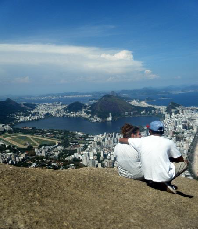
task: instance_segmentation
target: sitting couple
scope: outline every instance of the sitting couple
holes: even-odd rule
[[[135,127],[129,124],[125,124],[122,129],[123,138],[120,138],[119,141],[114,150],[114,154],[117,160],[118,164],[118,171],[120,176],[128,177],[133,179],[144,180],[150,185],[154,187],[158,187],[171,193],[176,193],[175,186],[171,185],[171,181],[184,172],[187,168],[187,161],[183,158],[181,154],[176,147],[175,143],[171,140],[167,139],[161,135],[165,134],[164,133],[164,126],[162,122],[158,121],[155,121],[150,123],[149,131],[150,135],[146,137],[141,137],[140,131],[138,127]]]

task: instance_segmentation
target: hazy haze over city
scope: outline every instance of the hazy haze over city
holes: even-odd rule
[[[183,85],[198,84],[198,67],[197,63],[198,51],[198,0],[175,0],[169,1],[161,0],[99,1],[85,1],[37,0],[0,0],[0,76],[1,88],[0,95],[10,94],[15,95],[54,93],[72,91],[116,90],[141,88],[147,86],[158,87],[172,85]]]

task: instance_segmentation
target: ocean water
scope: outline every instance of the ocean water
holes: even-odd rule
[[[150,104],[166,106],[171,102],[174,102],[188,107],[191,106],[197,106],[198,108],[198,92],[189,92],[187,93],[170,94],[164,95],[162,95],[166,97],[166,99],[162,99],[161,96],[157,95],[151,95],[150,97],[154,99],[156,101],[149,102]],[[74,102],[77,101],[84,103],[88,103],[89,101],[92,97],[80,97],[76,98],[71,98],[51,99],[33,100],[24,99],[21,101],[22,100],[17,101],[16,99],[17,102],[44,103],[61,102],[64,104],[69,104]],[[135,96],[134,98],[143,100],[147,98],[149,96],[138,95],[140,96]]]
[[[165,96],[168,98],[164,99],[160,98],[160,96],[156,96],[154,99],[156,100],[152,102],[149,102],[149,104],[157,105],[166,106],[171,102],[174,102],[187,107],[194,106],[198,107],[198,92],[190,92],[186,93],[172,94]]]
[[[151,122],[160,118],[156,117],[140,116],[142,117],[132,117],[122,118],[115,121],[110,122],[96,123],[89,122],[88,120],[80,118],[71,118],[67,117],[61,118],[49,118],[36,121],[27,122],[16,125],[16,127],[22,127],[26,126],[31,127],[35,127],[39,129],[57,129],[74,131],[78,131],[90,134],[110,133],[115,132],[120,132],[120,128],[126,123],[130,123],[134,125],[141,126],[145,126]],[[163,98],[163,100],[160,96],[152,97],[154,101],[148,103],[150,104],[167,106],[170,102],[174,102],[187,107],[194,106],[198,107],[198,92],[189,92],[185,93],[166,95],[167,98]],[[81,101],[84,102],[86,101]]]
[[[76,118],[64,117],[60,118],[52,117],[35,121],[20,123],[14,126],[17,127],[35,127],[39,129],[56,129],[63,130],[76,131],[94,135],[104,133],[120,132],[120,128],[126,123],[131,123],[132,125],[141,126],[145,126],[151,122],[155,120],[159,120],[159,117],[151,116],[143,116],[139,117],[131,117],[121,118],[115,121],[110,122],[106,122],[94,123],[82,118]]]

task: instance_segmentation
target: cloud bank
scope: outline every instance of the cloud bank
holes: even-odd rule
[[[155,79],[160,77],[158,76],[154,74],[153,74],[151,70],[145,70],[144,72],[147,79],[152,79],[150,80]]]
[[[30,83],[30,79],[29,76],[25,76],[27,77],[19,77],[15,78],[14,82],[16,83],[20,83],[25,84]]]
[[[66,84],[70,82],[104,82],[128,82],[146,79],[154,79],[158,77],[151,72],[151,70],[146,70],[142,61],[135,60],[131,51],[127,50],[123,50],[103,49],[95,47],[86,47],[78,46],[43,44],[0,44],[0,79],[5,81],[6,76],[6,82],[26,84],[34,83],[57,84]]]

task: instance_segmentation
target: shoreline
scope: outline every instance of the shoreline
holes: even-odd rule
[[[39,129],[57,129],[73,131],[77,131],[89,134],[93,134],[95,135],[100,134],[105,132],[110,133],[120,133],[120,127],[129,122],[139,126],[145,126],[152,121],[157,120],[159,120],[159,118],[155,116],[142,116],[138,117],[130,117],[122,118],[118,120],[110,122],[89,122],[88,120],[80,118],[76,118],[64,117],[59,118],[55,117],[51,117],[47,119],[43,119],[35,121],[31,121],[20,123],[18,123],[12,127],[16,128],[20,128],[25,126],[28,127],[35,127]]]
[[[151,114],[147,115],[140,115],[126,116],[122,116],[115,118],[114,118],[110,121],[105,120],[99,121],[95,121],[95,122],[90,120],[90,118],[86,118],[81,116],[59,116],[61,117],[55,116],[51,116],[35,119],[23,121],[19,121],[15,120],[15,121],[7,125],[12,125],[10,126],[14,127],[19,124],[23,123],[27,123],[37,121],[44,120],[50,118],[71,118],[71,119],[75,118],[79,118],[87,121],[91,123],[96,123],[94,122],[101,123],[105,123],[114,122],[120,119],[125,118],[129,118],[146,117],[156,117],[160,119],[162,121],[164,120],[163,115],[155,114]]]

